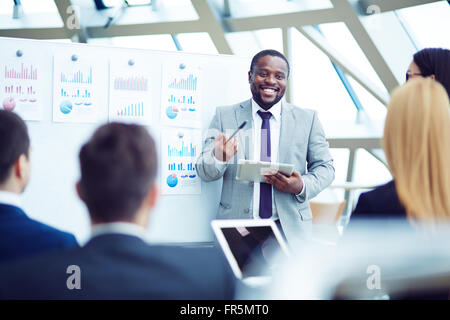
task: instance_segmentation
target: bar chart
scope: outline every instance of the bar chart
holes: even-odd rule
[[[145,59],[134,59],[134,64],[130,65],[129,60],[122,57],[115,57],[110,60],[109,84],[110,88],[109,93],[109,120],[130,123],[134,123],[142,125],[152,125],[153,118],[152,116],[154,113],[152,109],[153,102],[152,97],[152,92],[154,88],[152,87],[155,71],[151,64]]]
[[[31,65],[29,67],[25,66],[24,67],[24,63],[21,63],[20,69],[16,69],[13,67],[9,67],[9,69],[6,65],[4,71],[4,75],[5,79],[12,79],[31,80],[37,80],[37,69],[35,66]]]
[[[66,73],[62,72],[60,74],[60,79],[61,83],[83,84],[92,84],[92,67],[89,67],[89,71],[88,72],[84,72],[80,70],[75,71],[73,74]]]
[[[169,89],[177,89],[191,91],[196,91],[197,89],[197,77],[192,74],[189,74],[187,78],[178,79],[176,78],[171,81],[169,85]]]
[[[144,105],[143,101],[138,103],[131,104],[129,105],[124,107],[117,110],[117,116],[120,117],[144,117]]]
[[[201,181],[197,175],[195,162],[201,149],[201,129],[196,129],[178,128],[178,129],[166,127],[161,133],[161,150],[166,150],[161,153],[162,172],[161,181],[162,194],[201,194]]]
[[[108,61],[103,57],[95,55],[89,55],[83,50],[78,51],[66,48],[59,48],[54,52],[53,65],[53,77],[54,81],[53,92],[53,121],[58,122],[87,123],[95,123],[99,121],[106,120],[106,115],[101,110],[105,110],[107,106],[108,78]]]
[[[171,171],[195,171],[195,165],[191,162],[187,163],[183,163],[182,162],[178,163],[169,163],[168,166],[168,170]]]
[[[184,141],[182,141],[181,146],[182,147],[177,148],[176,146],[168,145],[168,156],[171,157],[196,157],[196,148],[191,142],[188,147],[184,145]]]
[[[17,57],[14,53],[12,56],[9,48],[2,48],[0,55],[2,55],[2,59],[0,59],[0,109],[3,109],[16,112],[25,120],[36,120],[38,121],[42,119],[42,80],[40,76],[42,57],[31,55],[24,57]]]
[[[201,127],[201,74],[199,66],[192,65],[180,70],[178,63],[173,65],[165,65],[163,69],[163,74],[161,106],[161,117],[164,124],[174,126],[196,128]]]
[[[83,98],[89,98],[91,97],[91,93],[90,90],[86,89],[82,90],[78,89],[71,90],[71,93],[67,93],[69,92],[62,88],[61,89],[61,97]]]
[[[27,86],[23,87],[22,85],[7,85],[9,86],[5,86],[5,88],[4,92],[8,94],[13,94],[22,95],[26,94],[29,95],[35,95],[36,93],[35,88],[34,90],[33,86]]]
[[[174,96],[172,93],[168,99],[169,104],[170,103],[185,104],[191,105],[195,105],[195,101],[193,96],[191,95],[184,95]]]
[[[126,78],[122,77],[117,77],[113,79],[114,83],[114,86],[113,86],[115,90],[119,90],[140,91],[147,91],[148,89],[148,82],[149,82],[148,78],[142,77],[130,77]]]

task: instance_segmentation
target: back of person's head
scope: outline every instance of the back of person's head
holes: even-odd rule
[[[442,221],[448,222],[450,218],[450,114],[449,99],[444,88],[437,82],[430,78],[415,78],[393,91],[389,105],[385,126],[383,144],[389,166],[394,178],[398,195],[407,212],[410,221],[428,222],[432,225]]]
[[[157,157],[154,141],[145,128],[137,125],[114,123],[109,123],[98,128],[88,142],[82,146],[79,155],[81,174],[79,185],[80,196],[87,206],[93,223],[102,223],[122,221],[133,221],[137,212],[152,188],[155,188],[154,182],[157,170]]]
[[[439,82],[443,85],[446,90],[448,95],[450,96],[450,50],[442,48],[426,48],[421,50],[414,54],[413,59],[416,64],[419,68],[423,77],[427,77],[433,75],[435,76],[435,80]]]
[[[30,139],[28,133],[27,127],[23,120],[16,114],[10,111],[0,110],[0,185],[4,184],[10,177],[14,165],[22,155],[28,159],[29,157]]]

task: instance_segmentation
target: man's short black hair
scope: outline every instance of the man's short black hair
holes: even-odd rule
[[[271,49],[267,49],[261,51],[254,56],[251,62],[250,71],[251,72],[253,73],[254,72],[254,68],[257,63],[259,59],[265,56],[274,56],[282,58],[286,63],[287,65],[288,72],[287,77],[289,77],[290,71],[290,66],[288,61],[286,57],[281,53],[275,50]]]
[[[142,202],[153,184],[157,170],[157,160],[155,144],[145,127],[131,124],[111,123],[99,127],[88,142],[82,146],[79,155],[81,173],[80,186],[81,197],[87,206],[92,219],[97,222],[129,221],[133,219]]]
[[[16,114],[10,111],[0,110],[0,184],[4,183],[8,178],[11,172],[13,165],[23,153],[28,159],[29,155],[30,139],[28,133],[27,127],[24,121]]]

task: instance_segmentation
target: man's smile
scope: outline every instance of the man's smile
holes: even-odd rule
[[[264,86],[260,86],[261,91],[266,95],[273,95],[280,90],[279,88],[275,87]]]

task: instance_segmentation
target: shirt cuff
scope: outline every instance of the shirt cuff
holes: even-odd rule
[[[303,179],[302,180],[303,184],[302,185],[302,190],[297,194],[295,195],[297,196],[304,197],[305,193],[305,183]]]

